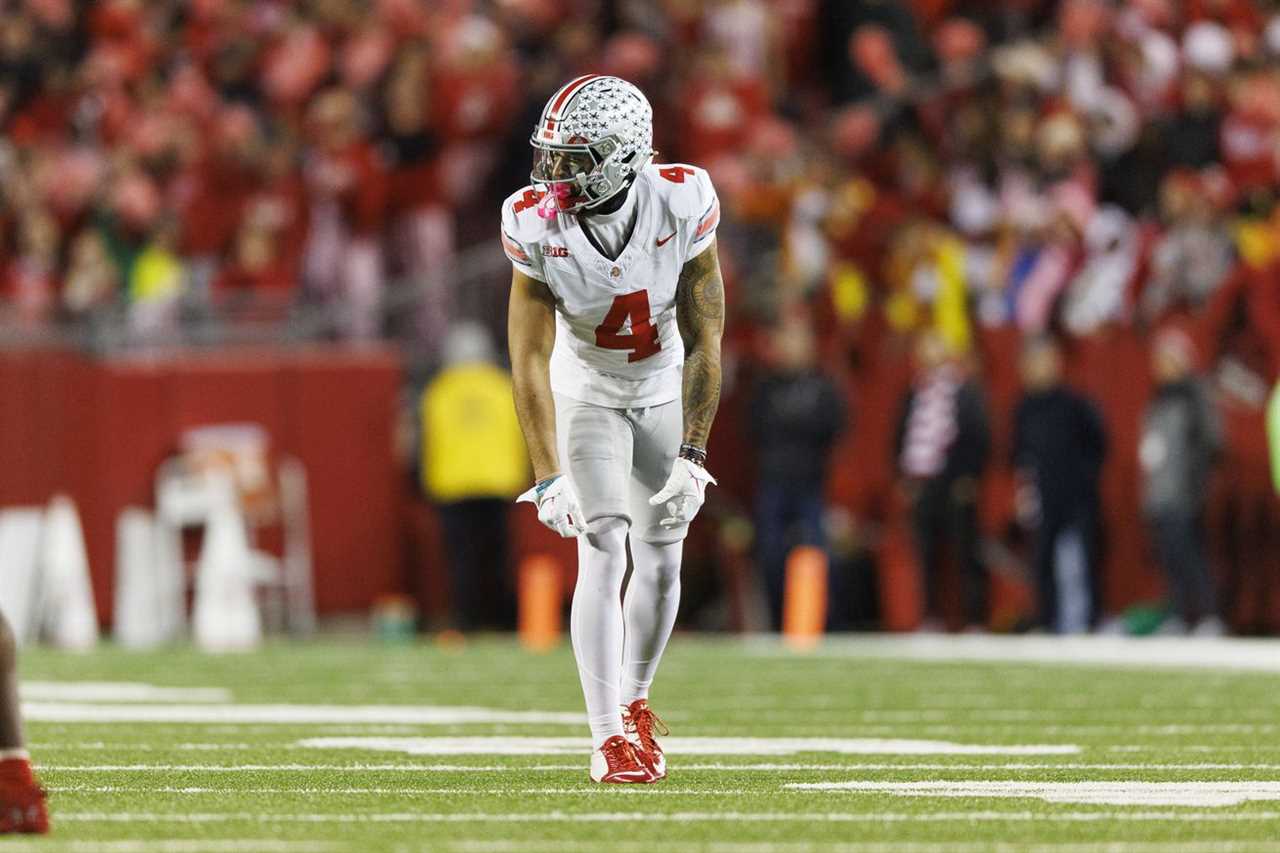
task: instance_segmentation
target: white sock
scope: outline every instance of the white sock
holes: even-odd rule
[[[627,521],[617,517],[608,517],[589,523],[587,533],[578,537],[579,564],[571,611],[571,639],[582,685],[593,742],[593,748],[598,749],[609,738],[623,733],[620,709],[619,687],[623,639],[621,588],[627,565],[626,545]]]
[[[680,596],[680,577],[682,542],[659,545],[643,542],[631,537],[631,552],[634,566],[624,602],[625,639],[621,688],[621,702],[627,706],[637,699],[646,698],[676,620]]]
[[[0,761],[15,760],[23,760],[30,761],[29,751],[24,748],[13,748],[15,749],[0,750]]]

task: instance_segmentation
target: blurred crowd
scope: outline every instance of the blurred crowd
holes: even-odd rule
[[[751,418],[759,445],[771,447],[749,489],[770,590],[781,584],[778,562],[792,541],[828,537],[812,495],[827,489],[834,446],[888,413],[868,410],[866,377],[874,374],[900,412],[891,475],[909,509],[921,564],[937,563],[940,543],[958,541],[964,577],[982,571],[972,507],[983,466],[1011,452],[1008,428],[985,437],[984,390],[993,368],[986,339],[1014,335],[1030,391],[1047,393],[1081,341],[1177,333],[1186,373],[1214,376],[1213,393],[1259,409],[1280,365],[1277,180],[1280,163],[1280,4],[1269,0],[218,0],[24,0],[0,17],[0,321],[31,330],[119,315],[140,338],[239,305],[324,306],[327,336],[368,340],[396,332],[431,369],[440,362],[447,328],[467,315],[477,287],[501,304],[506,272],[471,260],[496,257],[498,201],[529,181],[528,134],[545,99],[575,73],[612,73],[636,82],[654,102],[657,159],[707,166],[723,202],[720,246],[731,298],[728,390],[777,417]],[[1103,442],[1052,443],[1034,429],[1037,416],[1089,425],[1091,400],[1047,399],[1018,413],[1018,445],[1018,506],[1043,513],[1038,576],[1087,579],[1102,538],[1095,510],[1046,504],[1033,475],[1055,465],[1034,454],[1103,453]],[[1096,590],[1070,596],[1042,593],[1042,623],[1094,625]],[[1150,512],[1162,552],[1185,555],[1198,530]],[[1087,500],[1099,476],[1075,470],[1070,500]],[[903,365],[916,352],[916,374],[881,370],[889,351]],[[980,620],[988,604],[976,593],[966,598],[967,619]],[[1197,597],[1194,567],[1171,570]],[[493,316],[476,316],[498,341],[505,332]],[[796,440],[792,424],[820,424]],[[720,429],[745,434],[745,420]]]

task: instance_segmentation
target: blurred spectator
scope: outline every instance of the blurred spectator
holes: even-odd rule
[[[924,592],[925,628],[940,628],[946,613],[939,593],[943,563],[950,557],[959,573],[962,595],[962,613],[968,627],[982,630],[988,624],[987,579],[980,552],[977,502],[980,480],[987,463],[990,445],[990,428],[986,405],[977,378],[936,332],[928,331],[917,336],[915,382],[901,405],[894,454],[903,489],[911,505],[912,526]]]
[[[1160,133],[1170,166],[1177,168],[1201,169],[1217,163],[1219,159],[1219,139],[1224,98],[1222,75],[1189,69],[1184,73],[1181,88],[1181,109],[1160,123]]]
[[[833,101],[838,104],[865,97],[879,91],[894,95],[903,95],[911,73],[923,70],[929,61],[929,53],[908,3],[887,2],[844,3],[838,0],[825,0],[820,3],[819,22],[825,78],[831,82]]]
[[[90,313],[98,307],[108,304],[117,297],[119,289],[119,275],[109,256],[101,234],[90,228],[86,228],[75,237],[71,247],[71,258],[63,290],[63,303],[66,310],[71,316],[80,316]]]
[[[218,195],[214,205],[232,203],[235,211],[224,246],[219,242],[218,256],[201,258],[194,264],[193,275],[198,279],[221,267],[213,280],[212,299],[223,304],[232,301],[292,301],[298,288],[302,251],[308,225],[304,185],[296,170],[296,146],[292,140],[280,140],[254,158],[251,168],[246,164],[242,173],[249,185],[232,184]],[[203,286],[198,280],[194,286],[199,288]]]
[[[56,259],[59,248],[59,235],[56,223],[48,213],[41,209],[31,209],[18,222],[17,252],[4,271],[4,291],[15,307],[20,321],[27,327],[39,326],[48,320],[54,307],[57,284],[55,280]]]
[[[1058,633],[1086,632],[1098,619],[1101,586],[1098,574],[1101,509],[1099,482],[1106,453],[1106,432],[1096,405],[1062,383],[1062,355],[1053,339],[1039,336],[1025,344],[1020,362],[1024,393],[1014,413],[1013,462],[1017,484],[1017,515],[1021,524],[1033,532],[1033,560],[1037,599],[1037,626]]]
[[[1139,456],[1143,473],[1143,508],[1170,591],[1170,615],[1160,630],[1167,633],[1184,633],[1190,625],[1200,635],[1217,636],[1225,630],[1217,611],[1203,525],[1209,476],[1222,444],[1222,427],[1215,407],[1195,371],[1194,344],[1184,331],[1172,327],[1157,334],[1152,350],[1152,364],[1158,386],[1145,414]]]
[[[765,585],[773,627],[781,627],[787,553],[797,545],[827,546],[824,529],[825,499],[831,449],[847,423],[845,399],[836,384],[818,365],[813,334],[806,319],[794,316],[781,322],[771,335],[772,366],[756,386],[749,411],[751,435],[758,454],[755,521],[757,562]]]
[[[419,298],[417,320],[422,341],[433,357],[441,345],[452,309],[449,287],[454,275],[454,221],[441,185],[439,154],[441,141],[432,124],[429,89],[424,97],[424,87],[428,80],[427,52],[421,44],[404,49],[396,59],[385,85],[386,142],[383,148],[390,179],[388,202],[397,272],[411,281]]]
[[[311,227],[304,256],[303,275],[307,286],[318,298],[335,300],[343,309],[339,323],[342,332],[351,337],[369,338],[377,335],[381,328],[383,258],[379,235],[384,221],[386,184],[382,160],[364,138],[360,105],[352,91],[332,88],[319,96],[311,106],[308,116],[312,141],[305,168]]]
[[[1140,269],[1144,241],[1139,228],[1123,209],[1108,204],[1099,209],[1086,227],[1084,240],[1086,255],[1082,267],[1067,285],[1062,308],[1062,321],[1067,330],[1077,336],[1091,335],[1106,326],[1120,325],[1128,320],[1130,296]]]
[[[447,555],[453,613],[461,628],[494,627],[509,628],[514,626],[514,601],[508,561],[508,512],[512,499],[523,488],[528,475],[526,450],[515,413],[509,374],[494,364],[495,352],[487,330],[475,323],[457,323],[450,332],[444,348],[445,366],[426,388],[421,399],[421,472],[424,491],[439,507]]]
[[[1204,304],[1228,274],[1235,259],[1230,236],[1215,207],[1212,177],[1187,170],[1172,172],[1165,180],[1160,191],[1160,213],[1165,229],[1152,248],[1149,277],[1142,295],[1143,317],[1154,323],[1171,310],[1195,308]]]
[[[177,224],[170,219],[158,223],[138,248],[126,275],[125,288],[130,304],[130,320],[134,333],[147,338],[175,328],[186,273],[181,256],[177,253],[178,231]]]

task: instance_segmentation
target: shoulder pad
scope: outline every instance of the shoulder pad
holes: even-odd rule
[[[681,219],[689,219],[703,216],[715,201],[715,193],[708,174],[703,168],[678,163],[674,164],[650,164],[643,172],[659,195],[664,198],[667,208],[674,217]]]
[[[519,241],[529,243],[540,243],[548,228],[548,221],[538,216],[535,207],[544,194],[529,187],[525,187],[509,196],[502,204],[502,228],[511,237]]]

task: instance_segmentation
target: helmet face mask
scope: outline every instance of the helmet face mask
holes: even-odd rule
[[[538,214],[548,218],[558,213],[576,213],[607,201],[626,189],[635,175],[647,165],[652,156],[652,111],[646,99],[636,87],[618,78],[588,75],[563,86],[547,104],[530,140],[535,150],[531,178],[532,185],[545,194]]]
[[[531,176],[534,180],[545,183],[564,181],[576,181],[590,174],[599,164],[592,152],[585,146],[575,147],[535,147],[533,167]]]

